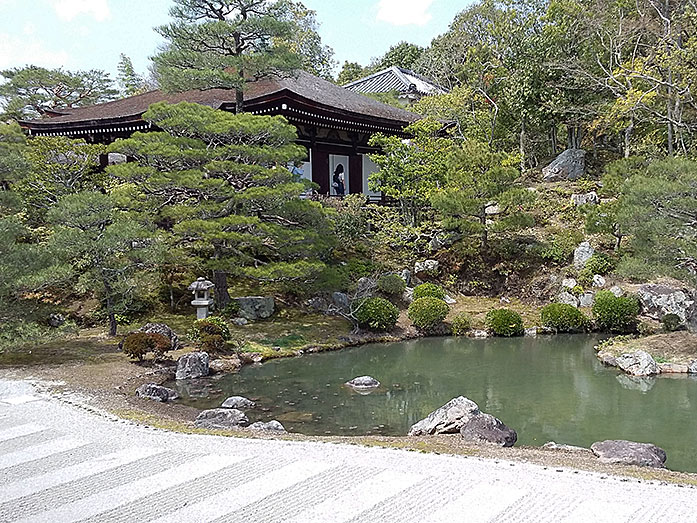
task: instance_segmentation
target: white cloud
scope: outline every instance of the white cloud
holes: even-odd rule
[[[49,0],[60,19],[66,21],[71,21],[79,15],[88,15],[93,17],[96,21],[100,22],[109,18],[111,14],[107,0]]]
[[[392,25],[398,26],[415,25],[422,26],[427,24],[433,18],[429,10],[435,0],[380,0],[377,6],[377,20],[386,22]]]
[[[26,38],[18,38],[8,34],[0,34],[0,69],[15,67],[22,67],[29,64],[52,68],[64,67],[70,64],[70,55],[65,51],[46,48],[40,41],[36,40],[28,42]]]

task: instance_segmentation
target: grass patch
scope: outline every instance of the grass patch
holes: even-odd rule
[[[510,309],[521,315],[525,327],[540,326],[540,317],[539,310],[536,306],[526,304],[517,299],[511,299],[510,303],[502,304],[498,298],[493,298],[469,296],[458,296],[456,304],[452,306],[447,319],[451,319],[461,313],[467,313],[472,319],[471,327],[474,329],[486,329],[486,314],[491,310],[503,307]]]

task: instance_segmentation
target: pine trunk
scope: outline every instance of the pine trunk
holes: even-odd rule
[[[227,274],[225,271],[214,271],[215,296],[217,309],[220,310],[224,309],[231,301],[228,291]]]

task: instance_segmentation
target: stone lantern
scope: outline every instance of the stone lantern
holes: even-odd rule
[[[191,303],[197,310],[197,319],[206,319],[209,315],[209,307],[213,305],[214,301],[210,296],[210,291],[215,285],[201,276],[187,288],[194,294],[194,299]]]

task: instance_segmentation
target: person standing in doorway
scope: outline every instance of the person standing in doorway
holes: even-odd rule
[[[344,168],[342,164],[338,164],[335,170],[333,175],[332,184],[335,190],[336,195],[341,196],[345,196],[345,187]]]

